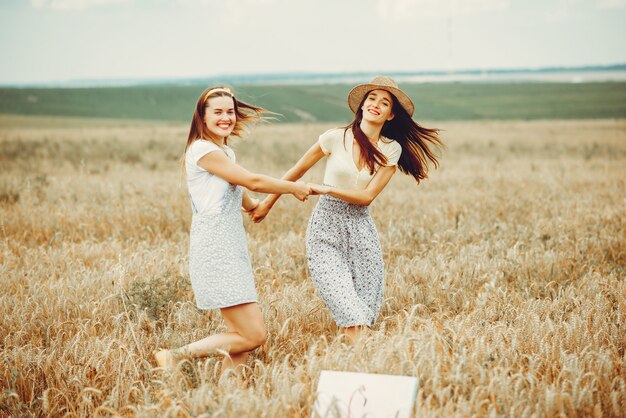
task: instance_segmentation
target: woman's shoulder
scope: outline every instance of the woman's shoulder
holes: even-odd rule
[[[337,128],[333,128],[329,129],[320,135],[320,137],[327,137],[332,138],[343,137],[344,131],[346,131],[342,128],[336,127]]]
[[[379,144],[379,148],[385,153],[390,153],[401,152],[402,150],[400,143],[390,138],[385,137],[381,137],[381,140]]]
[[[205,139],[199,138],[195,140],[189,145],[189,149],[218,149],[220,148],[216,144],[211,141]]]
[[[203,139],[197,139],[190,144],[188,148],[188,152],[192,154],[197,154],[204,155],[210,152],[217,151],[221,151],[225,152],[231,159],[234,154],[234,150],[226,145],[220,146],[209,140]]]
[[[225,146],[223,148],[219,146],[213,142],[209,140],[203,139],[197,139],[191,143],[187,149],[185,159],[186,157],[186,161],[195,163],[199,160],[206,155],[215,151],[224,151],[231,160],[235,160],[235,155],[233,150],[229,147]]]
[[[327,155],[331,153],[335,146],[343,140],[344,129],[340,128],[333,128],[328,130],[319,136],[319,143],[321,147],[323,152]]]

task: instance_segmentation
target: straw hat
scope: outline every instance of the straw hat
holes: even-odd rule
[[[377,76],[372,79],[370,83],[358,85],[353,88],[348,95],[348,103],[351,110],[356,113],[360,104],[367,93],[377,89],[384,90],[394,95],[402,107],[407,111],[410,116],[413,116],[414,109],[414,105],[409,96],[399,89],[396,83],[392,78],[384,76]]]

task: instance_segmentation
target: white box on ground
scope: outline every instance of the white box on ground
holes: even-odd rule
[[[312,417],[336,417],[349,418],[374,417],[379,418],[394,417],[409,417],[412,411],[419,381],[416,377],[375,374],[348,372],[330,371],[323,370],[320,375],[317,392],[317,398],[313,410]]]

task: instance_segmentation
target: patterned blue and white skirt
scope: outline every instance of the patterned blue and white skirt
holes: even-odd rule
[[[317,290],[329,309],[335,321],[340,327],[361,326],[372,326],[378,316],[383,301],[384,279],[384,266],[379,237],[374,223],[367,206],[356,205],[328,195],[321,195],[308,223],[306,242],[306,247],[309,270]]]

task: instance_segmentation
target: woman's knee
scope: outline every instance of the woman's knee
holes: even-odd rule
[[[262,314],[256,303],[250,303],[222,309],[222,313],[230,331],[238,333],[245,341],[245,351],[250,351],[255,349],[264,344],[267,338],[267,333],[264,324]]]
[[[249,342],[250,348],[252,350],[257,348],[261,346],[266,342],[267,338],[267,332],[264,326],[260,326],[249,330],[243,335],[245,339]]]

